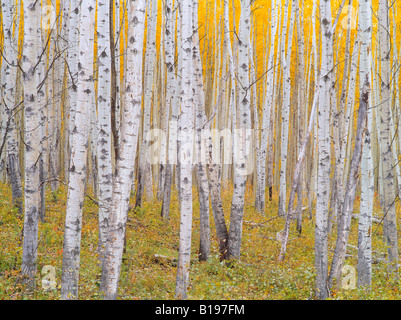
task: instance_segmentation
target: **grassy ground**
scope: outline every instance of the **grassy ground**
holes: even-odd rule
[[[314,285],[314,224],[308,213],[304,214],[303,234],[299,237],[292,225],[286,258],[283,263],[276,262],[281,245],[276,239],[277,233],[283,229],[284,220],[280,218],[271,219],[277,215],[277,198],[267,204],[265,216],[261,215],[254,211],[252,190],[247,191],[244,218],[241,260],[229,267],[219,261],[213,220],[211,217],[211,233],[212,251],[209,261],[200,263],[196,258],[199,244],[199,206],[196,195],[194,201],[193,234],[193,261],[190,272],[191,284],[189,291],[189,299],[313,299]],[[174,299],[176,267],[167,262],[156,261],[155,254],[173,257],[178,256],[179,214],[176,192],[173,192],[170,224],[163,222],[159,215],[161,203],[156,200],[146,202],[141,210],[135,213],[130,211],[127,234],[127,248],[121,274],[119,299]],[[16,216],[16,210],[12,207],[10,187],[0,184],[0,299],[59,299],[61,273],[66,191],[63,187],[56,193],[47,192],[47,222],[40,224],[38,257],[37,290],[32,293],[26,293],[18,280],[22,254],[20,238],[22,223]],[[90,199],[85,200],[83,218],[81,261],[79,299],[99,299],[99,282],[101,270],[97,255],[97,208]],[[333,292],[332,299],[401,299],[398,280],[388,272],[384,261],[373,264],[373,283],[370,291],[359,289],[341,289]],[[42,267],[50,265],[56,269],[57,290],[45,292],[41,287]],[[347,264],[357,269],[357,220],[353,220],[350,237]],[[383,243],[382,228],[373,225],[373,257],[378,258],[386,249]],[[228,223],[232,190],[231,186],[224,186],[222,194],[227,223]],[[333,253],[335,242],[335,225],[329,243],[329,254]],[[397,213],[401,213],[401,208],[397,202]],[[358,200],[355,207],[359,206]]]

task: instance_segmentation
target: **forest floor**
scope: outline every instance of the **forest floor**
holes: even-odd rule
[[[211,216],[211,258],[206,262],[199,262],[197,258],[199,243],[199,205],[196,191],[194,198],[193,232],[192,243],[193,260],[191,264],[190,277],[189,299],[249,299],[253,300],[266,299],[314,299],[314,223],[308,212],[304,212],[303,231],[300,237],[296,232],[294,223],[291,228],[290,239],[285,260],[281,264],[276,260],[280,250],[280,243],[277,239],[277,233],[283,230],[284,218],[277,218],[277,197],[267,203],[265,215],[258,214],[253,205],[254,201],[253,192],[249,189],[246,194],[241,255],[241,260],[229,266],[219,261],[217,244],[213,220]],[[158,299],[163,300],[174,299],[176,267],[173,263],[155,258],[155,254],[176,258],[178,254],[179,228],[179,212],[177,194],[173,191],[169,224],[160,219],[161,202],[154,200],[144,203],[143,208],[136,212],[130,211],[127,229],[127,244],[121,273],[119,295],[119,299]],[[46,223],[41,223],[39,229],[39,243],[37,265],[37,289],[32,293],[25,292],[19,281],[19,276],[22,254],[21,233],[23,222],[17,218],[16,210],[12,205],[10,188],[6,185],[0,185],[0,299],[60,299],[60,289],[62,262],[66,192],[65,187],[61,187],[56,193],[47,192],[46,205],[47,211]],[[83,216],[79,299],[100,299],[99,290],[101,269],[97,254],[97,206],[86,196]],[[388,273],[385,262],[375,260],[371,291],[355,288],[333,290],[331,299],[401,299],[399,289],[400,281]],[[357,269],[357,220],[353,218],[346,264]],[[42,268],[47,265],[53,266],[56,271],[57,289],[53,291],[42,290]],[[382,227],[374,223],[373,228],[373,254],[374,260],[381,257],[386,250],[383,240]],[[232,187],[228,185],[222,188],[223,204],[228,224],[231,203]],[[335,226],[333,226],[329,242],[329,259],[331,259],[335,244]],[[398,221],[401,215],[401,205],[396,202]],[[356,200],[355,209],[359,207],[359,199]],[[380,208],[375,198],[375,209]]]

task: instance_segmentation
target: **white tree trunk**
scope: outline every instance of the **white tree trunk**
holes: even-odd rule
[[[149,200],[153,194],[153,189],[152,174],[149,156],[151,120],[151,110],[155,95],[155,89],[154,78],[156,62],[156,27],[158,11],[158,0],[148,0],[148,7],[147,39],[145,57],[145,70],[144,103],[144,113],[142,139],[139,161],[139,166],[138,187],[135,206],[137,207],[142,205],[142,201],[144,197]]]
[[[250,17],[251,5],[249,0],[241,0],[241,11],[239,27],[238,62],[239,99],[239,111],[239,129],[233,134],[236,136],[234,144],[234,189],[231,209],[230,226],[228,238],[228,259],[239,259],[241,246],[242,234],[242,226],[244,207],[244,199],[246,187],[246,182],[248,173],[247,162],[247,144],[250,125],[250,98],[249,61],[250,31]]]
[[[380,76],[381,82],[380,124],[380,151],[383,168],[383,211],[385,214],[385,235],[388,247],[389,262],[393,264],[394,269],[398,269],[398,246],[396,222],[395,201],[396,194],[395,190],[392,151],[392,138],[390,135],[391,113],[390,109],[391,105],[390,87],[391,83],[390,66],[391,51],[390,40],[390,32],[389,7],[388,0],[379,0],[379,26],[380,52],[381,72]]]
[[[181,1],[182,16],[181,25],[182,46],[181,50],[182,58],[182,80],[181,103],[181,111],[179,129],[179,136],[180,144],[179,155],[180,177],[180,192],[181,196],[180,203],[181,216],[180,223],[180,233],[179,250],[177,271],[175,297],[179,299],[187,299],[187,288],[189,284],[189,272],[191,251],[192,223],[192,183],[193,147],[194,141],[193,132],[194,114],[193,83],[192,38],[193,24],[192,19],[194,10],[192,1],[188,0]]]
[[[111,106],[111,50],[115,50],[110,44],[110,29],[109,24],[111,18],[109,12],[110,0],[99,0],[98,7],[98,25],[97,29],[98,39],[98,105],[97,122],[98,126],[97,135],[97,154],[98,176],[99,208],[99,250],[101,261],[106,246],[106,242],[112,195],[113,178],[112,159],[111,154],[112,150],[111,127],[111,114],[110,110]]]
[[[193,14],[193,81],[193,85],[195,108],[196,115],[195,120],[195,124],[196,136],[195,140],[196,160],[196,168],[200,209],[200,216],[199,221],[200,235],[199,258],[200,261],[208,261],[210,254],[210,231],[209,208],[209,189],[207,175],[206,165],[205,161],[206,157],[206,150],[202,133],[204,129],[205,102],[204,93],[202,60],[201,62],[198,26],[198,1],[196,0],[192,2],[194,7]]]
[[[272,21],[271,32],[270,47],[267,67],[266,84],[266,91],[264,105],[263,109],[261,141],[260,152],[258,156],[258,167],[259,171],[258,174],[256,198],[256,209],[261,212],[264,212],[265,204],[266,172],[266,164],[267,150],[269,138],[271,120],[270,117],[273,104],[274,72],[274,52],[278,21],[277,17],[278,3],[274,0],[272,3]]]
[[[175,73],[175,60],[174,29],[173,2],[173,0],[168,0],[165,4],[165,17],[166,21],[164,42],[165,40],[165,57],[167,81],[166,96],[165,100],[166,104],[166,116],[168,123],[168,142],[166,145],[166,168],[163,191],[163,201],[161,215],[164,219],[169,219],[169,213],[171,194],[171,190],[174,160],[173,157],[176,153],[177,136],[175,136],[178,113],[178,106],[174,105],[176,94],[176,85],[177,83]],[[169,120],[170,108],[172,113],[171,122]]]
[[[71,0],[70,14],[69,16],[70,22],[69,35],[68,33],[69,42],[69,46],[67,52],[67,59],[69,70],[69,79],[68,83],[69,87],[68,93],[69,97],[69,110],[68,133],[69,149],[71,150],[73,131],[75,124],[76,113],[78,97],[77,93],[78,91],[78,65],[79,43],[79,24],[81,13],[79,0]],[[67,163],[68,168],[71,163]]]
[[[95,0],[84,0],[81,4],[80,34],[79,41],[79,53],[77,91],[77,100],[76,117],[71,134],[71,154],[69,170],[69,176],[64,240],[62,273],[61,294],[61,299],[77,299],[78,292],[81,237],[82,217],[82,213],[87,172],[87,163],[88,143],[90,119],[91,111],[94,106],[93,96],[94,90],[93,63],[93,44],[95,17]]]
[[[374,191],[374,175],[371,148],[372,116],[372,112],[370,109],[372,98],[371,88],[372,86],[371,82],[372,46],[372,23],[371,0],[361,0],[359,6],[359,19],[360,29],[362,33],[361,39],[360,64],[360,79],[362,80],[360,84],[361,95],[366,94],[362,91],[364,87],[370,90],[367,115],[367,125],[365,132],[361,165],[361,193],[360,216],[358,230],[358,286],[370,286],[372,274],[372,222]]]
[[[101,287],[104,293],[106,299],[117,299],[118,285],[124,245],[125,232],[128,213],[130,194],[134,176],[134,162],[137,150],[138,134],[138,129],[141,117],[142,93],[142,56],[146,8],[146,0],[139,0],[135,2],[131,0],[128,5],[128,39],[127,58],[126,77],[125,100],[121,125],[121,142],[119,156],[117,160],[116,173],[113,183],[113,194],[109,222],[109,228],[106,246],[106,258],[102,270]]]
[[[23,213],[22,192],[22,186],[19,159],[19,144],[15,118],[18,112],[19,104],[17,100],[16,91],[17,63],[18,55],[17,57],[18,33],[13,36],[13,30],[14,26],[18,31],[18,24],[17,7],[14,1],[2,1],[3,17],[3,34],[4,32],[3,58],[1,74],[2,84],[1,90],[3,95],[3,99],[2,107],[4,107],[4,112],[2,116],[6,119],[6,125],[3,132],[7,135],[6,139],[6,151],[3,144],[2,154],[6,154],[7,160],[6,164],[8,176],[11,184],[13,204],[18,208],[18,215],[21,219]]]
[[[330,186],[330,125],[330,83],[332,68],[330,56],[333,55],[331,23],[332,19],[331,8],[331,1],[320,1],[320,15],[322,39],[321,67],[318,124],[318,138],[319,142],[318,147],[318,153],[319,161],[317,179],[316,223],[315,228],[315,257],[316,279],[316,295],[319,299],[323,299],[327,298],[329,294],[327,284],[328,256],[327,248],[328,236],[328,209]]]
[[[27,284],[32,288],[35,284],[36,262],[37,255],[39,211],[38,209],[39,199],[38,184],[39,186],[39,169],[38,165],[39,155],[39,107],[37,99],[37,87],[39,80],[37,70],[35,67],[38,62],[38,47],[39,47],[37,34],[39,26],[38,23],[38,17],[40,10],[40,5],[33,1],[24,1],[24,50],[23,63],[24,109],[25,113],[24,117],[25,165],[25,208],[23,249],[22,264],[21,270],[23,275],[27,277]]]
[[[291,69],[292,37],[294,24],[295,10],[294,11],[295,6],[292,6],[291,11],[290,24],[287,45],[287,51],[285,50],[287,33],[287,23],[289,0],[287,0],[286,3],[284,23],[283,28],[283,32],[281,36],[282,41],[281,48],[281,61],[283,61],[283,100],[281,130],[281,154],[280,177],[279,195],[278,214],[283,216],[285,213],[285,209],[287,190],[287,162],[288,144],[289,124],[291,97]]]

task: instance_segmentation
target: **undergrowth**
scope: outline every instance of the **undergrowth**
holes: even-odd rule
[[[285,260],[281,264],[277,260],[281,245],[276,236],[284,228],[284,218],[277,218],[277,197],[267,203],[264,215],[257,213],[253,204],[254,200],[253,191],[249,188],[246,192],[241,259],[230,265],[220,261],[213,219],[211,214],[211,255],[207,262],[199,262],[197,258],[199,243],[199,204],[194,189],[194,208],[193,219],[192,256],[190,275],[189,299],[253,299],[314,299],[314,219],[309,216],[308,209],[304,212],[302,234],[298,235],[293,224]],[[161,202],[156,199],[147,200],[140,210],[129,212],[126,250],[124,254],[120,280],[119,299],[174,299],[176,268],[175,264],[155,259],[155,254],[174,258],[178,257],[179,223],[179,209],[176,190],[173,189],[169,223],[160,218]],[[22,252],[21,230],[24,222],[17,217],[17,211],[12,205],[10,188],[6,185],[0,185],[0,299],[60,299],[60,291],[66,197],[66,189],[62,185],[57,192],[47,192],[46,205],[46,223],[40,223],[37,265],[37,288],[32,292],[25,291],[19,280]],[[99,291],[101,268],[97,254],[98,229],[96,204],[90,199],[86,197],[83,213],[79,299],[100,299]],[[372,285],[370,289],[333,289],[330,299],[401,299],[399,291],[399,280],[389,272],[383,258],[379,259],[386,250],[383,239],[382,227],[375,224],[372,231],[373,235],[372,242],[374,259]],[[351,228],[346,264],[357,268],[357,220],[353,220]],[[53,266],[56,271],[57,288],[51,292],[42,289],[42,268],[47,265]],[[222,188],[222,197],[227,223],[229,219],[232,191],[232,186],[227,185]],[[335,244],[336,225],[334,225],[329,240],[329,259],[331,259]],[[379,212],[379,206],[375,197],[375,215]],[[355,213],[359,205],[359,198],[355,204]],[[397,202],[397,216],[401,211]]]

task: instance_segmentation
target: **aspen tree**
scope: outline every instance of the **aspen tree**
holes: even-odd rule
[[[153,193],[152,178],[149,155],[151,120],[151,111],[152,103],[154,103],[155,91],[154,84],[153,84],[156,62],[156,27],[158,11],[158,0],[148,0],[148,13],[147,36],[145,59],[144,106],[143,127],[141,148],[140,151],[138,173],[138,189],[136,195],[135,207],[141,207],[143,198],[149,199]]]
[[[335,204],[336,206],[333,219],[336,219],[337,213],[340,209],[343,198],[343,190],[342,185],[345,184],[346,174],[345,168],[347,144],[348,137],[352,135],[349,129],[349,123],[350,115],[352,114],[355,91],[351,90],[352,87],[355,88],[355,82],[356,76],[358,55],[356,50],[358,42],[354,42],[354,53],[351,60],[350,57],[351,41],[352,5],[352,0],[349,0],[349,5],[347,15],[347,30],[345,42],[344,63],[343,79],[342,84],[339,103],[340,113],[336,116],[340,118],[340,127],[337,132],[338,136],[339,154],[336,154],[336,172],[337,184],[341,185],[341,190],[337,190],[337,199]],[[351,65],[351,72],[348,71]]]
[[[283,100],[281,123],[281,143],[280,150],[281,154],[280,175],[279,200],[278,209],[278,215],[284,215],[285,211],[286,196],[287,190],[287,160],[288,144],[289,122],[290,111],[291,93],[291,63],[292,35],[294,23],[294,5],[292,5],[290,15],[290,24],[289,33],[287,39],[287,25],[289,6],[289,0],[286,0],[285,7],[283,26],[281,37],[282,39],[280,51],[280,57],[283,67],[283,95],[282,102]],[[287,50],[285,49],[287,44]]]
[[[49,140],[48,144],[49,152],[49,173],[51,177],[50,187],[53,192],[57,190],[59,184],[57,180],[58,178],[58,158],[57,147],[58,143],[57,139],[59,134],[59,126],[57,121],[57,117],[55,108],[57,96],[57,91],[55,78],[56,74],[55,65],[51,71],[50,75],[46,80],[47,91],[48,95],[48,120]],[[56,42],[57,40],[57,29],[52,32],[50,36],[49,51],[49,60],[53,61],[57,56]]]
[[[204,98],[203,75],[202,60],[201,62],[198,29],[198,1],[193,1],[193,47],[192,51],[193,57],[193,87],[195,107],[195,125],[196,135],[195,139],[196,147],[196,156],[196,171],[197,177],[200,208],[200,222],[199,220],[200,236],[199,259],[201,261],[205,261],[209,259],[210,251],[210,232],[209,209],[209,193],[206,167],[205,162],[205,140],[202,134],[204,126],[205,107]]]
[[[38,19],[37,42],[39,44],[38,51],[38,61],[41,61],[37,64],[39,83],[37,87],[37,100],[39,111],[39,185],[38,187],[40,196],[39,197],[39,218],[42,223],[45,222],[45,215],[46,211],[45,200],[45,183],[46,179],[45,160],[47,153],[47,148],[46,143],[48,138],[46,134],[47,114],[48,104],[46,100],[46,88],[45,83],[46,73],[46,68],[49,64],[45,56],[40,57],[45,50],[48,37],[46,28],[41,27],[53,27],[49,25],[52,21],[46,21],[41,19],[41,15],[38,15]]]
[[[361,96],[365,94],[362,90],[369,89],[369,97],[367,115],[367,125],[365,131],[365,135],[363,143],[363,150],[361,164],[361,196],[360,213],[358,229],[358,286],[370,286],[372,274],[372,220],[374,193],[373,166],[371,148],[372,112],[370,108],[372,99],[371,87],[372,41],[372,23],[371,0],[361,0],[359,6],[359,22],[361,35],[360,68],[360,79],[362,80],[360,84]]]
[[[278,21],[277,17],[278,3],[274,0],[272,3],[272,17],[271,34],[270,45],[267,68],[266,83],[266,90],[262,120],[262,127],[260,152],[258,156],[259,170],[257,184],[256,201],[255,205],[257,210],[264,213],[265,203],[266,171],[266,165],[267,149],[268,145],[271,121],[271,115],[273,103],[274,71],[274,52]]]
[[[380,111],[380,151],[383,170],[383,208],[385,223],[385,235],[388,248],[388,258],[392,268],[398,269],[397,263],[398,259],[398,252],[397,227],[395,208],[395,199],[396,195],[395,190],[392,153],[392,138],[390,135],[391,113],[391,103],[390,88],[391,84],[390,63],[391,54],[390,37],[389,5],[387,0],[379,0],[379,27],[381,75],[380,73],[381,84],[380,88],[381,92]]]
[[[307,125],[305,118],[307,114],[308,109],[307,104],[306,93],[306,86],[305,57],[305,46],[303,29],[303,16],[298,0],[296,2],[297,36],[298,34],[298,75],[297,77],[298,85],[298,135],[299,144],[298,150],[299,150],[298,154],[301,154],[302,144],[305,137],[305,131],[307,131],[303,128]],[[297,230],[300,235],[302,231],[302,212],[303,196],[303,192],[305,188],[305,165],[303,165],[301,176],[301,181],[302,181],[299,185],[297,192],[297,211],[296,215],[297,225]],[[306,150],[305,155],[306,157]]]
[[[51,7],[55,12],[57,18],[56,25],[53,32],[51,34],[52,38],[51,41],[53,53],[53,59],[52,78],[51,82],[52,88],[52,98],[50,101],[51,115],[49,118],[51,125],[49,147],[49,155],[51,182],[50,184],[52,191],[56,191],[59,186],[59,180],[61,171],[63,170],[61,160],[61,139],[62,135],[61,126],[61,116],[62,110],[65,106],[65,101],[63,101],[63,80],[64,70],[63,55],[66,36],[64,32],[63,24],[61,19],[64,7],[61,5]],[[68,12],[66,12],[66,19],[68,19]],[[67,6],[66,2],[62,3]]]
[[[68,84],[70,83],[69,78],[69,69],[67,58],[68,54],[70,25],[71,1],[63,1],[60,5],[62,12],[62,16],[60,17],[55,16],[56,22],[61,19],[60,29],[61,28],[60,36],[61,38],[60,44],[61,42],[60,54],[57,60],[60,60],[61,76],[61,104],[62,108],[61,112],[63,115],[62,119],[60,113],[60,128],[62,131],[60,134],[60,173],[65,179],[68,174],[69,153],[68,136],[69,119],[66,115],[69,111],[69,103]],[[48,135],[47,133],[45,143],[47,156],[46,161],[50,162],[48,147]],[[55,31],[56,23],[53,24],[51,32]],[[51,8],[57,5],[54,1]],[[51,178],[50,176],[50,181],[54,182]],[[46,108],[48,110],[48,103]],[[51,19],[52,15],[49,16]]]
[[[178,48],[182,48],[182,43],[183,39],[182,34],[182,9],[181,0],[178,0],[177,21],[176,25],[177,31],[176,39],[177,39],[177,73],[176,80],[177,78],[177,84],[176,95],[173,104],[175,107],[172,113],[173,121],[177,120],[176,121],[175,125],[177,129],[175,137],[173,136],[174,140],[176,136],[176,143],[177,141],[175,152],[176,167],[175,168],[175,183],[178,193],[178,197],[179,203],[181,200],[180,175],[181,168],[180,163],[179,151],[181,148],[181,142],[179,136],[179,132],[181,117],[181,104],[182,82],[182,65],[183,57],[182,50],[179,50]]]
[[[166,101],[166,112],[165,116],[167,119],[171,109],[172,116],[168,126],[168,144],[166,156],[167,158],[166,168],[163,191],[163,199],[161,212],[161,216],[165,219],[169,219],[169,213],[171,194],[171,186],[173,170],[173,157],[176,152],[176,143],[177,139],[175,135],[176,131],[173,126],[177,124],[178,108],[174,103],[177,89],[176,86],[177,83],[175,73],[175,60],[174,29],[173,0],[167,0],[165,3],[165,35],[164,39],[165,43],[165,55],[167,86],[165,103]]]
[[[313,0],[312,15],[312,42],[313,62],[314,78],[313,78],[315,85],[320,82],[319,76],[320,52],[317,47],[316,27],[317,7],[317,1]],[[312,207],[312,199],[316,196],[317,180],[317,175],[318,159],[315,155],[317,151],[318,139],[317,134],[315,134],[314,137],[313,147],[311,151],[311,171],[309,185],[309,191],[312,195],[309,198],[309,206]],[[315,121],[315,132],[318,133],[318,121]],[[316,113],[316,117],[319,115]]]
[[[350,171],[347,183],[344,201],[341,208],[341,214],[339,218],[336,245],[332,262],[332,266],[330,272],[329,281],[331,287],[336,279],[339,284],[339,282],[345,258],[349,235],[357,185],[357,180],[359,172],[362,154],[363,140],[363,135],[366,125],[366,118],[369,99],[370,82],[368,73],[363,73],[364,77],[361,84],[361,94],[358,112],[357,128],[352,158],[350,164]]]
[[[21,176],[19,161],[19,144],[15,118],[20,107],[20,103],[17,98],[15,88],[17,75],[18,43],[18,25],[17,6],[14,1],[2,1],[3,32],[4,36],[2,52],[3,57],[1,74],[2,82],[2,90],[4,106],[4,113],[3,115],[6,120],[5,132],[6,136],[6,151],[3,146],[2,152],[6,154],[7,160],[6,164],[7,172],[11,186],[13,203],[18,209],[18,216],[22,219],[23,211],[23,200]],[[14,27],[16,31],[13,35]]]
[[[113,192],[109,222],[108,235],[106,245],[106,255],[102,269],[101,284],[101,289],[104,294],[104,298],[108,300],[113,300],[117,299],[118,287],[124,244],[126,224],[128,216],[129,202],[132,184],[134,177],[134,161],[137,153],[138,131],[141,117],[142,95],[142,55],[146,13],[146,0],[141,0],[135,1],[131,0],[128,4],[128,32],[127,63],[125,71],[126,75],[125,102],[122,110],[121,135],[121,143],[116,165],[116,173],[113,182]]]
[[[24,202],[25,206],[24,215],[23,253],[21,271],[23,276],[25,276],[28,287],[33,288],[35,285],[36,263],[37,258],[38,236],[39,212],[39,193],[38,189],[39,183],[39,168],[38,164],[39,156],[39,106],[37,96],[37,87],[39,83],[39,77],[37,67],[39,46],[37,34],[40,27],[38,17],[40,13],[40,4],[35,1],[24,1],[23,5],[24,15],[24,35],[22,67],[23,71],[24,103],[24,130],[25,152],[25,174],[24,178],[25,184]]]
[[[93,62],[93,41],[95,18],[95,0],[85,0],[81,2],[81,15],[80,24],[78,69],[77,94],[77,107],[75,111],[76,115],[73,129],[71,133],[71,152],[66,210],[63,256],[61,287],[61,299],[78,299],[79,268],[80,264],[81,229],[82,227],[82,213],[86,180],[89,128],[91,111],[95,104],[92,99],[94,91]]]
[[[236,136],[234,144],[234,189],[231,207],[230,226],[228,237],[228,259],[239,259],[241,246],[242,234],[242,228],[244,205],[244,200],[248,170],[247,165],[247,141],[250,125],[250,98],[249,61],[250,31],[250,9],[251,4],[249,0],[241,0],[241,11],[238,36],[239,40],[238,47],[238,75],[239,89],[238,93],[239,99],[238,107],[239,119],[238,128],[234,134]]]
[[[351,64],[348,87],[347,92],[347,98],[345,116],[342,133],[343,140],[341,149],[340,160],[343,166],[339,168],[341,175],[343,175],[343,180],[342,182],[344,185],[349,171],[349,161],[347,161],[346,155],[350,154],[352,145],[352,139],[354,128],[352,120],[352,116],[354,112],[355,99],[356,91],[356,82],[358,71],[358,63],[360,42],[359,39],[359,32],[355,41],[354,46],[352,53]]]
[[[73,132],[75,125],[76,111],[78,99],[77,91],[78,93],[78,65],[79,43],[79,23],[81,14],[80,1],[78,0],[71,0],[70,15],[69,14],[70,26],[68,36],[69,42],[69,46],[67,50],[67,60],[69,73],[68,82],[69,109],[68,134],[69,148],[71,151],[72,138]],[[71,163],[67,163],[68,168]],[[55,186],[51,187],[54,191]]]
[[[317,190],[316,213],[315,238],[315,257],[316,279],[316,297],[323,300],[329,296],[327,284],[328,256],[327,248],[328,238],[328,209],[330,185],[330,83],[332,67],[330,63],[333,53],[332,38],[333,36],[331,23],[332,19],[331,8],[331,1],[320,1],[320,16],[322,40],[321,59],[321,66],[319,98],[318,117],[318,157]]]
[[[111,0],[99,0],[98,5],[98,25],[97,29],[98,39],[98,92],[97,105],[98,109],[97,116],[98,117],[97,140],[98,187],[99,193],[99,248],[101,256],[104,254],[105,243],[107,236],[107,227],[112,197],[112,173],[112,159],[111,155],[112,149],[111,124],[111,75],[111,66],[112,62],[111,55],[111,51],[115,49],[111,46],[110,31],[110,5]]]
[[[189,273],[191,253],[192,221],[192,156],[194,139],[193,135],[194,111],[193,86],[194,85],[193,72],[193,63],[192,56],[193,52],[192,41],[193,24],[192,20],[194,7],[192,1],[188,0],[183,0],[181,3],[182,14],[181,27],[182,47],[180,51],[182,55],[182,78],[181,101],[181,111],[179,127],[180,150],[179,148],[180,183],[179,187],[181,196],[180,203],[180,233],[179,250],[176,282],[175,297],[179,299],[186,299],[189,282]]]
[[[158,136],[157,139],[157,144],[160,149],[157,161],[157,170],[156,172],[158,176],[157,191],[157,199],[162,200],[163,196],[167,164],[167,154],[168,142],[167,138],[170,115],[170,105],[167,106],[166,99],[166,79],[165,50],[166,41],[164,40],[166,27],[165,26],[166,22],[165,15],[164,4],[161,11],[161,18],[162,22],[161,31],[161,36],[159,52],[158,69],[158,91],[160,111],[159,110],[160,120],[160,128],[162,131],[162,137]],[[154,159],[151,163],[155,163]]]
[[[110,59],[110,80],[110,111],[111,109],[110,122],[112,139],[115,159],[118,155],[119,137],[120,115],[120,42],[122,26],[120,24],[120,5],[119,0],[110,0],[108,3],[109,12],[107,21],[108,23],[107,28],[108,40],[109,44],[108,49],[109,53],[107,53],[109,57],[106,60]]]

